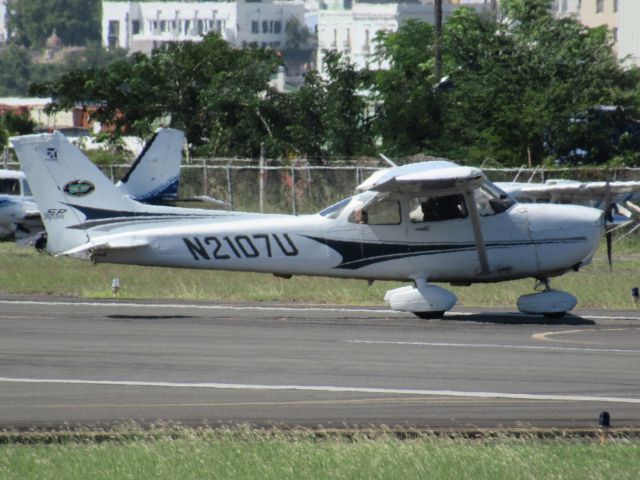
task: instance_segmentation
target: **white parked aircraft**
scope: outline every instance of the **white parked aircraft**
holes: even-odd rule
[[[570,293],[549,289],[549,279],[590,263],[605,228],[602,210],[572,205],[520,205],[486,179],[480,169],[460,166],[447,161],[424,162],[377,171],[357,188],[359,193],[311,216],[265,215],[144,205],[121,193],[105,176],[59,133],[18,137],[12,140],[42,212],[49,238],[48,250],[59,255],[85,255],[97,262],[192,268],[269,272],[279,276],[310,275],[350,278],[413,281],[413,285],[388,291],[385,297],[392,309],[412,312],[423,318],[440,317],[456,303],[456,295],[430,282],[446,282],[458,285],[533,277],[545,287],[543,291],[520,297],[517,307],[524,312],[560,317],[578,302]]]
[[[544,183],[496,182],[499,187],[521,202],[528,203],[553,203],[576,204],[591,206],[605,210],[610,202],[622,207],[626,202],[635,201],[640,194],[640,181],[615,181],[609,182],[603,181],[583,182],[572,180],[549,179]]]
[[[44,228],[43,227],[37,206],[32,196],[30,189],[23,172],[7,170],[2,169],[0,172],[0,238],[14,237],[19,238],[33,235]]]
[[[184,133],[174,129],[163,128],[158,130],[146,144],[143,150],[123,177],[116,186],[121,192],[139,201],[147,203],[159,203],[177,200],[177,193],[180,176],[180,167],[182,160],[182,149],[184,142]],[[0,170],[0,238],[14,237],[18,239],[32,237],[44,230],[40,214],[23,173],[18,171]]]

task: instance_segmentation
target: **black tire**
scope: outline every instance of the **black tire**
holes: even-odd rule
[[[548,313],[544,313],[543,316],[548,319],[559,319],[565,316],[566,312],[546,312]]]
[[[439,319],[443,317],[445,313],[445,311],[428,311],[424,312],[414,312],[415,315],[421,319]]]

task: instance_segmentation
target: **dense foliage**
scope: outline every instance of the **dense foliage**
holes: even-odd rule
[[[40,61],[43,55],[43,51],[30,49],[14,44],[10,44],[0,49],[0,97],[13,96],[24,96],[28,94],[29,83],[42,83],[52,78],[56,78],[71,69],[93,68],[106,65],[117,59],[125,58],[126,54],[125,50],[117,49],[108,51],[104,49],[97,43],[90,43],[83,49],[74,51],[68,54],[63,61],[57,63]]]
[[[149,56],[140,54],[100,67],[70,69],[54,81],[40,82],[30,92],[54,97],[53,109],[66,108],[80,101],[99,105],[95,118],[118,126],[117,133],[129,131],[145,134],[161,121],[185,130],[193,147],[203,154],[257,156],[263,143],[270,157],[306,156],[318,162],[330,157],[354,156],[382,151],[396,156],[422,152],[473,161],[495,159],[506,165],[539,164],[548,159],[589,162],[640,163],[640,93],[638,69],[623,69],[613,53],[611,33],[603,28],[590,29],[572,19],[555,19],[549,12],[549,0],[503,0],[501,20],[461,8],[444,24],[443,67],[447,80],[438,79],[435,70],[433,26],[410,21],[396,32],[383,32],[376,37],[377,49],[372,64],[387,63],[389,70],[359,70],[346,58],[334,52],[325,52],[326,78],[310,73],[301,89],[284,95],[268,85],[283,60],[274,51],[258,48],[234,49],[212,33],[200,43],[173,44],[156,50]]]
[[[6,0],[7,16],[7,27],[13,42],[26,47],[44,47],[47,39],[54,30],[65,45],[85,45],[90,42],[100,41],[100,30],[101,0]]]

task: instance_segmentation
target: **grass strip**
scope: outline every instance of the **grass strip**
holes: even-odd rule
[[[204,478],[237,479],[452,479],[637,479],[640,475],[640,440],[636,438],[615,438],[602,445],[598,440],[563,436],[542,439],[534,435],[485,435],[472,439],[456,435],[444,436],[426,432],[413,432],[412,436],[401,439],[392,432],[355,431],[348,435],[320,435],[314,431],[259,430],[246,427],[227,429],[173,427],[169,430],[140,432],[134,437],[129,434],[113,432],[110,441],[98,442],[76,438],[49,444],[10,442],[0,447],[0,477],[4,479],[200,479]]]

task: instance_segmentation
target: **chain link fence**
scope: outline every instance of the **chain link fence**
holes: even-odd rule
[[[377,170],[388,166],[380,160],[373,158],[332,162],[332,166],[321,166],[311,165],[304,161],[298,161],[287,166],[280,165],[278,161],[266,161],[262,167],[258,160],[216,158],[212,159],[194,159],[182,165],[179,192],[183,205],[196,206],[190,201],[205,198],[216,201],[196,205],[214,208],[221,208],[240,211],[261,211],[267,213],[286,213],[299,214],[314,213],[353,194],[355,187]],[[550,169],[540,168],[483,168],[489,180],[500,182],[543,182],[549,179],[568,179],[582,181],[621,181],[640,180],[640,168],[619,168],[611,169],[587,167],[557,168]],[[115,182],[123,177],[130,165],[113,164],[100,166],[103,172]],[[5,168],[18,169],[19,165],[14,161],[5,161]],[[417,159],[399,159],[398,164],[408,163]],[[416,160],[434,159],[427,157]]]

